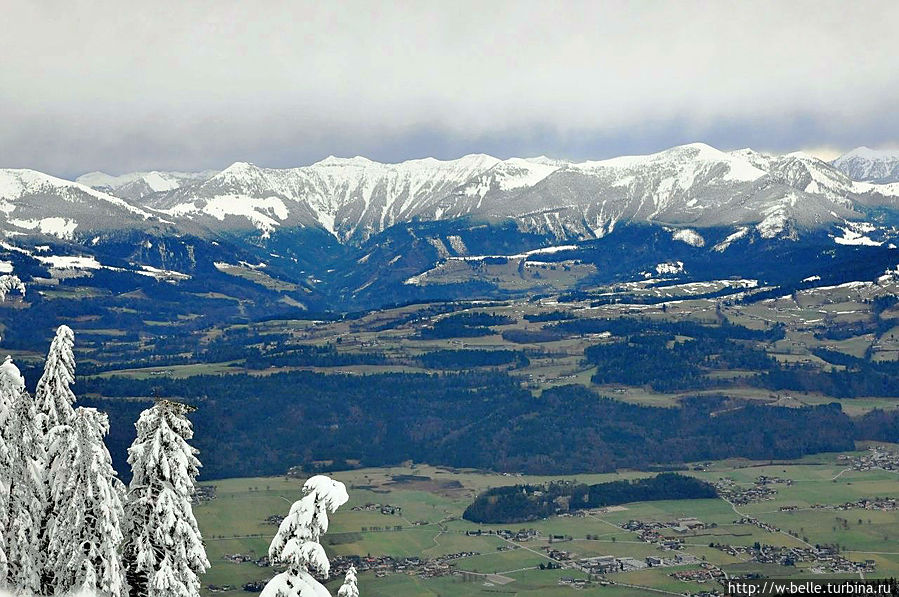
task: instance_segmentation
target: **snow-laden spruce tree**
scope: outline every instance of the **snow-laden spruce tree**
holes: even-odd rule
[[[65,595],[82,592],[100,597],[128,597],[121,553],[124,485],[118,480],[103,439],[109,430],[108,416],[92,408],[79,407],[75,410],[69,423],[53,426],[48,441],[48,462],[52,463],[48,471],[49,501],[55,506],[49,513],[45,535],[46,571],[51,595]]]
[[[10,516],[9,503],[12,467],[11,454],[7,441],[9,435],[6,431],[13,404],[17,399],[24,387],[24,380],[17,368],[8,357],[0,366],[0,588],[9,588],[9,573],[7,553],[6,536]]]
[[[74,415],[73,404],[76,398],[70,386],[75,382],[74,333],[68,326],[63,325],[58,328],[49,350],[43,373],[36,387],[35,398],[43,432],[48,435],[53,426],[70,423]]]
[[[136,425],[137,437],[129,449],[128,461],[133,471],[133,477],[127,493],[125,509],[125,537],[124,560],[132,597],[196,597],[199,593],[200,583],[198,578],[209,566],[202,540],[191,506],[191,500],[200,466],[196,450],[187,443],[193,436],[192,427],[186,416],[192,409],[187,405],[160,399],[150,408],[143,411]]]
[[[330,563],[319,541],[328,528],[328,511],[334,512],[349,499],[344,484],[322,475],[317,475],[307,480],[303,488],[305,496],[293,504],[287,517],[282,521],[269,549],[269,556],[272,562],[286,566],[287,570],[273,578],[263,590],[260,597],[330,597],[329,591],[311,575],[314,574],[326,579],[330,570]],[[355,572],[351,586],[355,587]]]
[[[75,380],[74,333],[68,326],[63,325],[58,328],[50,346],[42,375],[36,387],[35,400],[39,427],[49,448],[50,439],[57,427],[66,427],[74,421],[75,412],[72,405],[76,398],[71,388]],[[47,454],[47,460],[44,464],[44,480],[47,499],[43,515],[43,524],[40,534],[40,545],[45,554],[51,551],[50,539],[47,535],[50,521],[57,517],[55,513],[63,511],[72,514],[72,510],[68,508],[70,496],[64,492],[56,491],[53,486],[56,481],[50,479],[49,472],[60,467],[54,462],[56,458],[68,456],[65,450],[59,449]],[[42,591],[51,596],[57,592],[55,577],[57,571],[48,565],[42,573]],[[72,435],[60,432],[61,437],[72,437]],[[72,523],[77,525],[80,521],[73,519]],[[62,522],[60,526],[66,526],[67,522]]]
[[[357,585],[356,569],[351,566],[346,573],[345,576],[344,582],[338,591],[337,597],[359,597],[359,591]]]
[[[9,468],[5,472],[9,488],[6,526],[4,535],[7,563],[7,586],[23,595],[40,594],[44,555],[40,543],[45,504],[44,465],[46,456],[44,438],[37,420],[34,401],[24,386],[24,379],[8,356],[0,372],[12,395],[2,433],[8,453]]]
[[[26,290],[24,283],[15,275],[2,275],[0,278],[0,301],[3,301],[10,292],[19,292],[24,297]]]

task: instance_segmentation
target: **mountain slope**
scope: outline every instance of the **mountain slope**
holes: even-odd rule
[[[882,183],[899,182],[899,149],[887,150],[874,150],[863,146],[852,150],[831,162],[833,166],[854,180],[867,182]]]
[[[168,192],[190,184],[201,182],[214,176],[218,172],[213,170],[197,172],[167,172],[155,171],[130,173],[118,176],[113,176],[100,172],[91,172],[78,177],[75,181],[86,186],[130,200],[135,201],[153,193]]]
[[[122,199],[77,183],[50,176],[36,171],[24,169],[0,169],[0,220],[3,230],[7,235],[28,234],[40,234],[63,239],[72,239],[100,231],[131,229],[142,229],[155,225],[168,223],[151,211],[134,205]]]
[[[501,160],[481,154],[448,161],[425,159],[385,165],[359,157],[347,159],[330,157],[310,166],[287,169],[266,169],[239,161],[208,180],[147,197],[147,204],[185,225],[215,233],[224,230],[258,231],[265,235],[280,227],[319,227],[346,243],[358,244],[397,223],[471,217],[483,219],[512,218],[525,230],[567,238],[595,238],[607,233],[619,222],[654,223],[677,226],[756,226],[767,235],[794,235],[796,230],[814,229],[847,219],[864,218],[856,203],[868,206],[893,202],[899,191],[891,186],[854,182],[830,164],[800,153],[774,157],[749,150],[724,152],[700,143],[676,147],[655,154],[576,163],[541,158]]]
[[[490,156],[474,155],[450,161],[441,161],[429,158],[394,164],[382,164],[359,157],[347,159],[330,157],[310,166],[288,169],[266,169],[240,161],[206,181],[154,198],[149,204],[174,217],[193,221],[209,229],[231,226],[246,229],[257,229],[267,234],[277,227],[322,227],[342,241],[363,240],[398,222],[410,221],[426,211],[434,201],[498,161]]]

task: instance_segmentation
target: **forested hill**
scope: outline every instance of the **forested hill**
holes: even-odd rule
[[[561,482],[555,482],[544,485],[518,485],[493,488],[479,495],[463,514],[463,518],[473,522],[489,524],[522,522],[544,518],[561,513],[641,501],[714,498],[718,495],[713,486],[695,478],[674,473],[662,473],[653,477],[634,480],[624,480],[590,485]]]
[[[340,468],[349,462],[367,466],[392,464],[409,459],[443,465],[544,474],[562,474],[644,467],[656,463],[686,462],[735,456],[759,459],[795,458],[811,453],[852,449],[856,426],[837,404],[792,409],[748,403],[719,413],[722,398],[709,397],[686,400],[676,409],[641,406],[604,398],[581,385],[547,389],[537,398],[509,374],[495,371],[435,374],[396,373],[361,376],[298,371],[259,376],[198,376],[182,379],[80,378],[79,395],[109,397],[83,400],[108,412],[112,420],[110,447],[119,470],[124,471],[125,448],[132,441],[134,416],[146,406],[137,401],[116,399],[134,396],[174,396],[198,406],[192,417],[196,428],[195,445],[201,450],[204,479],[284,473],[290,467],[302,465],[313,471],[318,461],[329,461],[328,468]]]

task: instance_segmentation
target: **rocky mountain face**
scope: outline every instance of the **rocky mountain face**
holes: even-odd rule
[[[887,150],[875,150],[864,147],[859,147],[841,156],[830,163],[853,180],[877,183],[886,183],[899,182],[899,149]]]
[[[133,202],[194,233],[245,230],[267,235],[277,228],[318,227],[334,235],[342,243],[360,243],[396,224],[466,217],[515,220],[522,229],[563,238],[587,239],[601,237],[623,221],[697,227],[728,226],[754,226],[765,236],[788,235],[842,221],[864,218],[860,208],[894,203],[899,191],[894,185],[859,183],[840,168],[852,161],[848,154],[832,165],[798,152],[778,157],[747,150],[724,152],[700,143],[676,147],[656,154],[577,163],[541,158],[500,160],[486,155],[471,155],[448,161],[425,159],[385,165],[359,157],[347,159],[330,157],[310,166],[272,170],[239,161],[217,174],[141,173],[115,179],[93,174],[78,179],[102,189],[123,189]],[[872,167],[866,170],[865,180],[885,173]]]
[[[7,238],[25,235],[41,235],[56,239],[72,240],[96,232],[129,229],[144,229],[155,225],[160,226],[173,225],[158,214],[115,196],[91,188],[82,184],[53,177],[36,171],[24,169],[0,171],[0,229]]]
[[[197,172],[163,172],[155,171],[130,173],[118,176],[113,176],[100,172],[91,172],[78,177],[75,182],[133,201],[138,201],[151,194],[172,191],[187,185],[203,182],[219,172],[212,170]]]

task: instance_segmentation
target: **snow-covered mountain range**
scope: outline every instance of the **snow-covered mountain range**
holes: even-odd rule
[[[104,231],[136,228],[140,229],[152,225],[165,223],[157,214],[126,200],[75,182],[69,181],[28,169],[0,169],[0,228],[7,237],[34,234],[71,240],[94,231]]]
[[[318,228],[334,235],[341,243],[360,243],[398,223],[462,218],[514,220],[522,230],[572,239],[600,238],[621,223],[649,223],[678,227],[751,227],[765,237],[786,236],[848,220],[862,220],[870,207],[893,207],[899,199],[899,184],[861,182],[852,178],[889,179],[889,153],[856,150],[830,164],[804,154],[768,155],[747,149],[726,152],[698,143],[675,147],[655,154],[576,163],[544,158],[514,158],[503,160],[478,153],[447,162],[429,158],[387,165],[362,158],[328,158],[309,166],[274,170],[239,161],[218,173],[142,172],[113,177],[99,173],[86,174],[73,183],[29,170],[0,170],[0,211],[5,231],[16,233],[39,232],[64,237],[84,236],[106,228],[141,227],[153,222],[196,234],[211,235],[226,232],[247,232],[268,235],[277,229]]]
[[[200,294],[227,284],[250,285],[274,302],[314,309],[361,308],[428,297],[497,296],[543,288],[547,292],[662,274],[684,280],[763,279],[778,285],[810,279],[837,282],[860,275],[876,276],[899,263],[899,182],[870,182],[852,178],[884,178],[872,168],[841,170],[865,154],[858,149],[831,164],[802,153],[771,155],[750,150],[722,151],[697,142],[652,154],[578,163],[542,157],[500,159],[479,153],[445,161],[428,158],[387,165],[362,158],[328,158],[308,166],[275,170],[240,161],[217,173],[143,172],[113,177],[97,172],[69,181],[31,170],[0,170],[0,271],[45,285],[68,279],[92,280],[102,293],[136,287],[149,277]],[[538,276],[542,261],[561,263],[563,275]]]
[[[885,150],[875,150],[864,147],[859,147],[841,156],[832,162],[835,167],[854,180],[881,183],[899,182],[899,149]]]
[[[201,182],[207,180],[219,172],[212,170],[207,170],[199,172],[163,172],[157,171],[128,173],[118,176],[113,176],[100,172],[91,172],[78,177],[75,182],[131,200],[137,201],[150,194],[171,191],[187,185]]]

